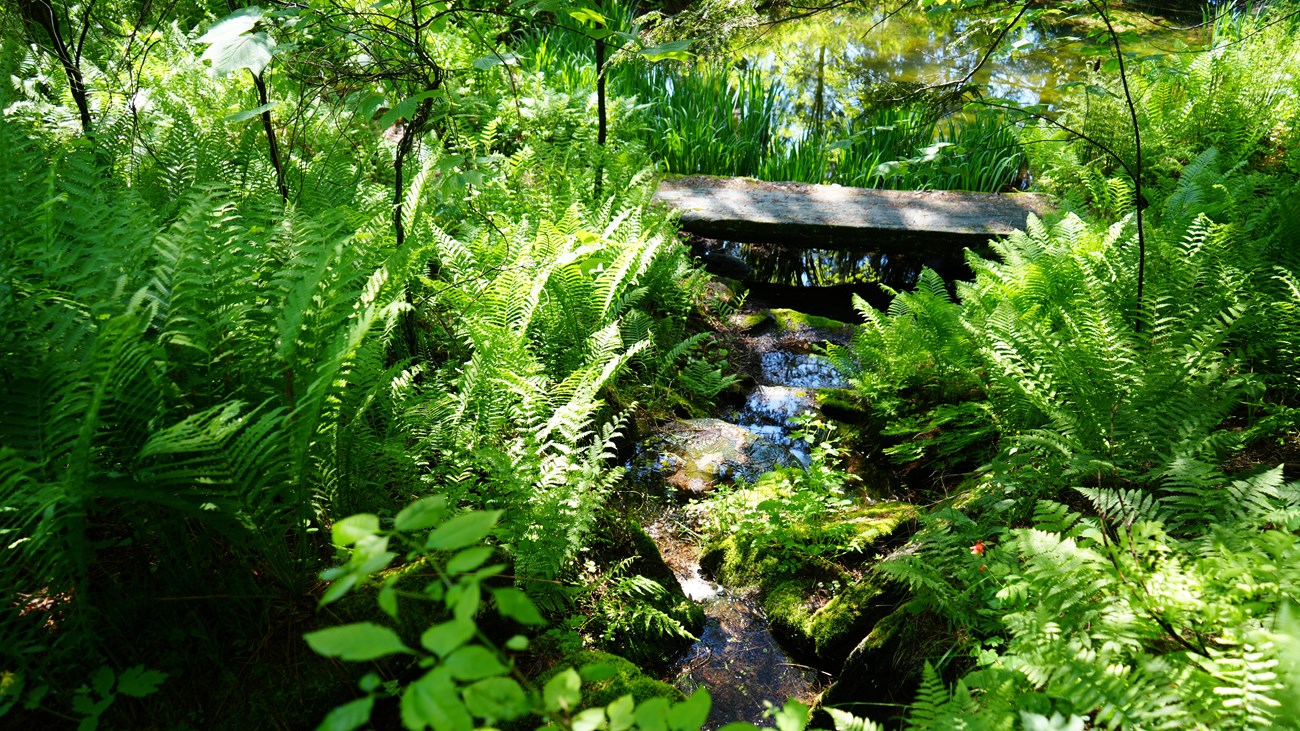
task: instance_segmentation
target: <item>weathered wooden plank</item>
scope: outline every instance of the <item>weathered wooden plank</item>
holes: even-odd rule
[[[660,184],[654,199],[681,212],[682,228],[702,236],[739,241],[834,248],[866,247],[876,251],[901,253],[966,246],[981,246],[990,239],[1023,228],[1030,213],[1043,215],[1052,209],[1046,197],[1030,194],[986,194],[931,191],[891,191],[796,183],[772,183],[744,178],[693,176],[665,180]]]

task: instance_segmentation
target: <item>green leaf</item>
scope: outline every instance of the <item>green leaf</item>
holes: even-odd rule
[[[572,731],[595,731],[603,725],[606,721],[604,708],[597,707],[583,710],[574,717],[572,721]]]
[[[667,699],[660,697],[656,697],[647,700],[636,707],[635,715],[636,724],[643,731],[666,731],[667,727],[669,708],[669,703]]]
[[[678,40],[644,48],[638,53],[653,63],[665,60],[689,61],[695,55],[687,51],[694,40]]]
[[[431,671],[418,680],[408,685],[401,698],[401,716],[403,725],[409,729],[423,729],[430,725],[439,731],[473,731],[473,720],[456,690],[455,686],[446,672],[439,668]]]
[[[449,551],[456,550],[478,543],[488,536],[503,511],[473,511],[452,518],[431,533],[426,543],[426,548]]]
[[[441,657],[446,657],[474,636],[477,626],[471,621],[455,619],[431,627],[422,634],[420,640],[422,646]]]
[[[445,496],[440,495],[434,495],[417,500],[401,510],[396,517],[394,526],[397,531],[412,531],[430,528],[442,519],[445,514],[447,505]]]
[[[263,16],[263,10],[257,6],[250,6],[236,11],[215,24],[197,42],[209,45],[202,58],[211,61],[214,74],[224,75],[236,70],[246,68],[255,74],[261,74],[270,61],[276,49],[276,43],[265,31],[251,32]]]
[[[333,582],[323,595],[320,601],[320,605],[324,606],[336,601],[345,595],[355,587],[359,581],[359,575],[355,573],[348,573],[341,578]]]
[[[548,680],[543,689],[543,699],[546,710],[550,712],[567,712],[578,707],[581,701],[581,679],[578,673],[572,668],[568,668]]]
[[[448,561],[446,565],[447,572],[455,574],[471,572],[478,568],[494,554],[495,548],[488,546],[473,546],[462,551]]]
[[[508,677],[490,677],[476,682],[464,688],[462,694],[466,707],[475,716],[484,719],[490,725],[499,720],[510,720],[523,715],[529,711],[528,699],[518,682]]]
[[[279,104],[276,102],[270,102],[255,108],[239,112],[226,117],[226,121],[234,123],[242,122],[256,117],[275,108]]]
[[[504,616],[526,626],[545,625],[545,621],[533,601],[523,591],[510,587],[491,590],[496,600],[499,612]]]
[[[501,64],[510,65],[518,64],[518,57],[514,54],[506,52],[487,55],[474,60],[471,65],[478,70],[487,70]]]
[[[607,716],[609,720],[609,731],[627,731],[635,724],[635,703],[632,694],[624,694],[607,706]]]
[[[513,635],[505,644],[506,648],[512,651],[519,652],[527,650],[530,643],[528,638],[523,635]]]
[[[154,670],[147,670],[141,665],[137,665],[122,672],[119,676],[117,682],[117,689],[119,693],[136,698],[141,698],[156,692],[160,684],[169,676],[165,673]]]
[[[381,610],[394,620],[398,619],[398,599],[396,591],[390,582],[386,582],[377,594],[377,603]]]
[[[411,652],[402,642],[393,630],[368,622],[363,622],[329,628],[310,633],[304,636],[311,648],[320,655],[352,661],[366,661],[393,654]]]
[[[455,679],[463,681],[472,681],[504,674],[509,671],[491,651],[480,645],[469,645],[460,648],[445,659],[444,666]]]
[[[112,692],[114,681],[116,676],[112,669],[107,666],[101,666],[92,676],[91,684],[96,694],[102,697],[108,696]]]
[[[881,731],[879,725],[872,721],[854,715],[840,709],[827,707],[823,708],[832,718],[835,731]]]
[[[566,8],[565,11],[572,19],[582,24],[593,24],[602,26],[607,25],[607,19],[601,14],[593,9],[585,8]]]
[[[808,706],[794,699],[790,699],[780,708],[773,711],[773,719],[779,731],[805,731],[809,718],[809,710]]]
[[[673,705],[667,715],[668,726],[674,731],[698,731],[707,720],[711,704],[711,698],[705,689],[699,688],[684,701]],[[802,731],[802,727],[797,730],[787,729],[782,727],[780,731]],[[806,719],[806,706],[804,708]]]
[[[399,102],[382,115],[378,123],[379,127],[385,129],[391,126],[400,119],[410,119],[416,111],[420,102],[437,94],[435,90],[421,92]]]
[[[365,725],[369,722],[374,703],[374,696],[366,696],[336,707],[329,713],[317,728],[317,731],[353,731]]]
[[[470,621],[476,615],[481,603],[481,591],[478,582],[470,581],[455,585],[448,593],[447,604],[452,610],[454,617],[461,620]]]
[[[372,514],[357,514],[345,518],[333,524],[331,531],[332,539],[335,545],[341,547],[351,545],[365,538],[375,534],[379,531],[379,518]]]

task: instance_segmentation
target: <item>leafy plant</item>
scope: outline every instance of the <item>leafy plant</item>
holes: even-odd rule
[[[402,727],[414,730],[432,727],[468,731],[480,725],[536,717],[538,728],[566,728],[617,731],[669,729],[676,731],[694,731],[704,726],[712,701],[703,689],[677,704],[660,697],[637,702],[627,694],[604,706],[584,707],[582,683],[607,679],[613,670],[600,664],[562,670],[536,690],[518,670],[509,653],[523,651],[530,645],[524,634],[511,636],[501,647],[479,626],[480,610],[490,601],[501,616],[522,627],[536,627],[544,622],[535,605],[518,588],[490,586],[505,567],[488,564],[495,550],[480,543],[491,534],[500,513],[478,511],[449,516],[447,502],[438,495],[416,501],[397,515],[391,528],[383,528],[376,515],[355,515],[334,524],[333,537],[338,548],[353,547],[347,564],[327,574],[335,582],[323,601],[334,601],[388,566],[403,549],[407,561],[427,558],[435,574],[426,588],[410,597],[439,605],[449,618],[422,632],[419,647],[408,647],[393,629],[369,621],[332,627],[306,634],[306,642],[319,654],[354,662],[400,658],[417,668],[419,677],[393,692],[372,672],[359,681],[364,696],[333,709],[322,724],[323,728],[346,731],[366,725],[377,700],[391,693],[400,697]],[[807,707],[792,700],[775,714],[783,730],[803,731],[808,721]],[[841,712],[835,715],[838,730],[875,731],[876,725]],[[379,592],[379,605],[392,619],[397,611],[391,595]],[[751,724],[731,724],[732,731],[753,730]]]

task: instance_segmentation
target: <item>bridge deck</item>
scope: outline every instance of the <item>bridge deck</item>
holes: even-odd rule
[[[930,191],[892,191],[794,183],[772,183],[743,178],[693,176],[664,180],[655,194],[656,200],[681,212],[682,229],[707,237],[757,243],[787,244],[825,248],[869,248],[875,251],[900,253],[965,246],[982,246],[990,239],[1024,227],[1029,213],[1043,215],[1052,209],[1046,197],[1030,194],[985,194]]]

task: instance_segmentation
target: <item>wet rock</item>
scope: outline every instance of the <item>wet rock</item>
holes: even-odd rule
[[[684,495],[702,494],[721,484],[739,480],[752,481],[762,474],[778,467],[799,464],[797,458],[787,449],[745,427],[718,419],[694,419],[669,423],[658,433],[645,441],[631,463],[631,476],[651,484],[662,484]]]
[[[760,354],[761,376],[768,383],[807,389],[842,388],[847,387],[849,383],[842,373],[824,357],[816,355],[795,353],[782,350],[774,350]]]

